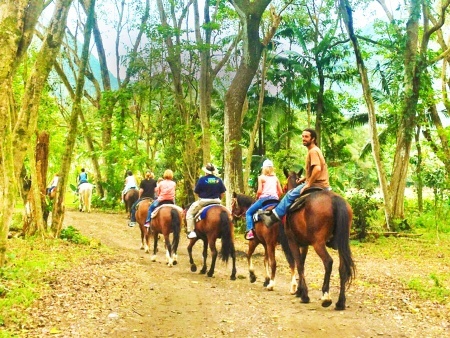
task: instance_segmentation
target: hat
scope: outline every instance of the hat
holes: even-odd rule
[[[273,162],[270,160],[265,160],[263,163],[262,167],[274,167]]]
[[[202,168],[203,171],[207,174],[215,174],[216,169],[213,164],[209,163],[207,163],[205,167]]]

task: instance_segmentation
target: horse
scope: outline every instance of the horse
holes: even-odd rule
[[[90,183],[86,183],[79,184],[79,211],[81,212],[85,211],[89,213],[90,213],[91,209],[91,201],[93,189],[93,185]]]
[[[298,210],[295,201],[286,215],[285,230],[289,250],[285,249],[287,245],[282,245],[286,256],[291,255],[295,262],[299,278],[299,284],[297,289],[296,296],[301,298],[301,303],[309,303],[308,289],[306,283],[304,273],[304,267],[309,245],[312,246],[323,262],[325,273],[322,288],[322,307],[328,307],[333,303],[329,293],[329,286],[332,269],[333,261],[327,250],[327,246],[337,250],[339,254],[339,261],[340,289],[338,301],[335,306],[335,310],[345,310],[346,305],[345,290],[350,284],[355,275],[356,268],[353,260],[349,242],[349,237],[353,214],[352,209],[346,200],[334,192],[322,190],[311,193],[304,198],[304,202]],[[291,267],[292,280],[294,280],[293,270]]]
[[[236,280],[236,255],[234,243],[234,225],[231,213],[227,208],[219,204],[214,204],[204,207],[199,213],[201,218],[199,221],[197,215],[196,218],[195,230],[198,237],[191,239],[187,248],[189,255],[189,259],[192,272],[197,272],[197,267],[192,256],[192,249],[197,240],[203,240],[203,266],[199,273],[204,275],[207,271],[207,276],[210,277],[214,276],[215,265],[218,253],[216,246],[216,242],[217,238],[221,238],[221,244],[220,257],[224,262],[228,262],[229,258],[232,257],[232,272],[230,278],[232,280]],[[211,264],[208,273],[206,264],[208,249],[208,245],[212,255]]]
[[[298,186],[299,183],[297,181],[301,176],[303,172],[303,168],[301,168],[298,172],[292,171],[294,170],[289,171],[288,169],[284,168],[283,167],[283,172],[287,180],[285,186],[284,184],[283,189],[284,193]]]
[[[127,216],[129,219],[131,216],[131,208],[133,204],[137,201],[139,197],[139,193],[137,189],[133,188],[127,191],[124,196],[124,202],[126,210]]]
[[[277,263],[276,264],[275,252],[278,242],[284,243],[287,247],[287,241],[280,238],[285,236],[283,226],[278,223],[269,228],[259,221],[255,221],[254,235],[255,235],[254,239],[250,240],[248,245],[247,258],[250,282],[254,283],[257,278],[255,274],[252,260],[252,256],[256,248],[260,244],[262,244],[264,248],[264,255],[265,279],[263,285],[268,291],[273,291],[275,284],[275,279]],[[254,203],[254,199],[252,197],[242,194],[238,194],[234,192],[232,202],[232,212],[235,217],[241,217],[245,218],[245,214],[248,208]],[[291,285],[291,294],[296,293],[296,282],[295,285]],[[291,259],[290,264],[292,270],[294,262],[290,254],[287,258]],[[274,206],[268,206],[267,210],[272,209]]]
[[[154,242],[153,253],[150,261],[156,261],[156,257],[159,234],[164,236],[166,252],[167,264],[170,267],[177,264],[177,251],[179,243],[183,217],[183,209],[180,207],[173,204],[163,204],[157,207],[153,212],[154,216],[151,220],[150,227],[148,228],[144,226],[147,215],[148,209],[152,201],[149,199],[140,202],[136,211],[136,220],[140,227],[142,244],[145,248],[145,252],[149,252],[150,233],[152,233]],[[172,243],[170,240],[170,234],[173,233]]]

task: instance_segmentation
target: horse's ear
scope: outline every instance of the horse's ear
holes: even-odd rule
[[[287,168],[283,168],[283,172],[286,178],[290,177],[289,176],[289,172]]]
[[[297,174],[299,178],[300,177],[301,177],[304,170],[303,167],[301,168],[300,169]]]

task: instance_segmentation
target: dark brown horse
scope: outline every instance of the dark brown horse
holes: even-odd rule
[[[350,248],[349,237],[353,213],[350,205],[340,196],[330,191],[318,191],[307,196],[304,203],[300,209],[291,208],[286,217],[285,231],[290,250],[285,251],[286,255],[293,254],[299,277],[299,284],[296,295],[301,298],[302,304],[310,301],[304,274],[304,267],[309,245],[312,246],[323,262],[325,273],[322,288],[322,307],[331,306],[332,302],[329,292],[329,287],[333,261],[326,248],[328,246],[339,251],[340,294],[335,307],[336,310],[344,310],[346,306],[345,290],[355,276],[355,267]]]
[[[132,188],[125,193],[124,198],[124,202],[126,210],[127,216],[129,219],[131,216],[131,208],[133,204],[137,201],[139,197],[139,193],[137,189],[133,188]]]
[[[215,204],[210,206],[207,206],[204,212],[204,217],[195,223],[196,238],[191,239],[187,248],[189,255],[190,263],[192,272],[196,272],[197,268],[192,256],[192,249],[197,240],[203,240],[203,266],[199,273],[203,274],[207,273],[208,278],[214,275],[215,266],[218,253],[216,246],[216,242],[217,238],[221,238],[221,244],[220,257],[224,262],[228,262],[229,258],[232,257],[232,272],[230,277],[231,281],[236,279],[236,256],[234,242],[234,226],[231,213],[227,208],[219,204]],[[208,272],[206,263],[208,250],[208,245],[210,249],[212,258],[210,268]]]
[[[159,234],[164,235],[167,263],[170,267],[177,264],[177,250],[178,248],[183,217],[183,209],[173,204],[165,204],[158,207],[155,210],[156,215],[151,219],[150,228],[144,226],[148,210],[151,200],[144,200],[140,202],[136,211],[136,220],[140,226],[142,243],[147,253],[149,250],[150,235],[153,234],[154,245],[153,250],[152,261],[156,261],[156,257]],[[170,234],[174,235],[171,243],[170,239]]]
[[[279,237],[285,237],[284,229],[280,222],[277,223],[269,228],[259,221],[254,222],[254,239],[250,240],[248,245],[247,258],[250,282],[254,283],[257,278],[255,274],[252,259],[252,255],[259,244],[262,244],[264,248],[264,256],[265,278],[263,285],[269,290],[272,291],[275,284],[275,278],[277,263],[276,264],[275,252],[278,242],[285,243],[287,251],[289,248],[286,239],[283,240]],[[246,195],[233,193],[232,210],[234,216],[245,218],[245,213],[249,207],[253,204],[254,200],[252,197]],[[292,256],[288,254],[287,258],[291,260],[290,265],[293,270],[294,262]],[[291,292],[293,295],[296,291],[296,280],[295,284],[291,284]],[[274,208],[271,205],[267,210]]]
[[[298,186],[299,184],[297,180],[300,179],[303,172],[303,168],[301,168],[298,172],[292,171],[294,170],[289,171],[288,169],[284,168],[283,171],[285,176],[287,180],[285,186],[284,184],[283,189],[284,193]]]

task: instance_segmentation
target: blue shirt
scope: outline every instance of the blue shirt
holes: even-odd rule
[[[79,175],[79,180],[80,184],[82,182],[84,182],[82,183],[87,182],[87,173],[85,172],[81,172]]]
[[[201,198],[213,199],[220,198],[222,194],[226,191],[226,189],[221,179],[209,173],[208,175],[200,177],[197,182],[194,192]]]

